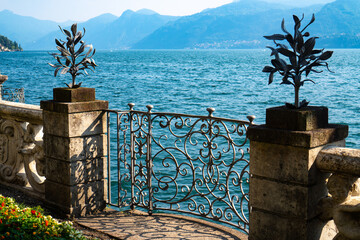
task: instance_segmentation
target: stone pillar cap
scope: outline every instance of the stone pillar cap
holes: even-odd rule
[[[311,148],[320,146],[325,145],[332,142],[340,141],[344,139],[348,136],[348,125],[333,124],[329,124],[327,128],[322,128],[316,129],[309,131],[294,131],[281,129],[271,128],[266,125],[250,126],[247,131],[247,136],[251,141],[264,142],[268,143],[286,145],[290,146],[299,147]]]
[[[58,102],[51,100],[47,100],[49,101],[41,101],[40,104],[41,109],[48,111],[63,113],[72,113],[85,112],[96,111],[107,110],[108,108],[108,101],[100,100],[91,101],[85,102]]]

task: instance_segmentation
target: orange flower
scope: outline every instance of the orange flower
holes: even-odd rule
[[[33,235],[36,235],[36,232],[33,232]]]
[[[2,224],[2,219],[0,219],[0,224]]]
[[[1,205],[3,208],[5,205],[5,203],[3,201]]]
[[[45,220],[45,226],[48,226],[49,223],[48,220]]]
[[[6,232],[6,235],[9,236],[11,234],[8,232]]]

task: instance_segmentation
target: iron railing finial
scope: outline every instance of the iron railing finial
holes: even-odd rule
[[[215,112],[215,108],[210,107],[208,108],[207,109],[207,110],[209,114],[208,116],[211,117],[213,117],[213,112]]]

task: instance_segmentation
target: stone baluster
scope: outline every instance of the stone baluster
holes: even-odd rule
[[[356,240],[360,239],[360,158],[360,149],[355,149],[330,147],[322,150],[318,155],[316,162],[318,168],[325,172],[332,173],[327,182],[327,186],[330,196],[324,198],[320,201],[319,206],[323,213],[321,216],[322,219],[327,220],[333,219],[339,232],[333,240]]]

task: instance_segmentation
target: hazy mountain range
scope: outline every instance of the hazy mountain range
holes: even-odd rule
[[[86,42],[91,43],[98,49],[172,49],[195,48],[262,48],[270,43],[261,36],[282,32],[280,26],[282,18],[285,18],[287,28],[291,29],[293,25],[292,14],[305,15],[305,21],[311,18],[311,14],[315,12],[316,20],[309,30],[311,34],[320,37],[317,47],[328,47],[335,48],[340,47],[351,48],[360,47],[360,0],[338,0],[334,2],[322,5],[315,5],[304,8],[295,8],[287,5],[266,3],[259,0],[241,0],[212,9],[207,9],[197,14],[181,17],[161,15],[153,11],[145,9],[135,12],[127,9],[120,17],[109,14],[103,14],[78,25],[86,28]],[[58,23],[51,21],[38,20],[34,18],[17,15],[9,11],[5,10],[0,12],[0,34],[20,43],[25,50],[48,50],[55,49],[54,38],[64,38],[57,26],[60,25],[66,28],[72,23]]]

